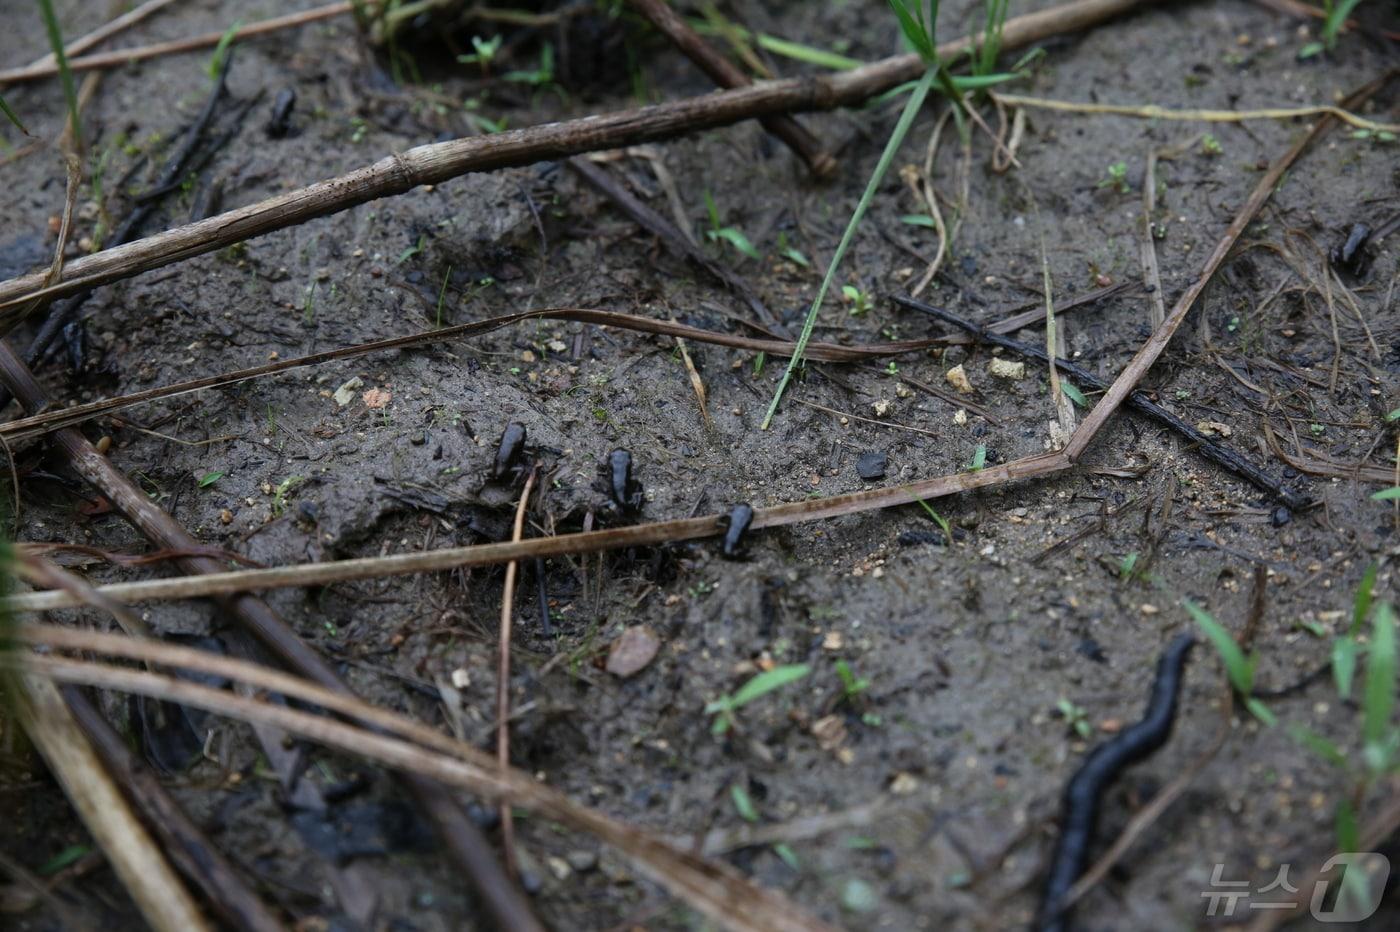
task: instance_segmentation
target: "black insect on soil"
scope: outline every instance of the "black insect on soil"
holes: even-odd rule
[[[265,127],[268,138],[279,139],[286,137],[291,131],[291,116],[296,103],[297,97],[294,89],[288,87],[279,90],[273,102],[271,115]]]
[[[1353,224],[1344,240],[1333,246],[1329,253],[1329,258],[1331,265],[1353,276],[1358,277],[1364,274],[1368,258],[1366,247],[1371,237],[1371,230],[1366,224],[1357,222]]]
[[[1170,736],[1176,713],[1178,696],[1183,672],[1195,639],[1191,634],[1183,634],[1174,639],[1160,658],[1147,707],[1141,720],[1112,739],[1095,748],[1069,781],[1063,797],[1060,836],[1053,856],[1036,927],[1041,932],[1063,932],[1070,927],[1070,909],[1060,907],[1061,901],[1084,871],[1093,842],[1100,807],[1107,790],[1127,767],[1144,759],[1163,746]]]
[[[744,559],[746,552],[744,544],[745,535],[753,520],[753,509],[747,502],[734,506],[729,515],[721,519],[727,525],[721,548],[721,554],[725,559],[736,560]]]
[[[497,481],[512,483],[519,479],[525,469],[525,446],[527,434],[525,426],[518,422],[509,422],[503,432],[497,446],[497,452],[493,463],[492,478]]]
[[[633,478],[633,458],[629,451],[622,449],[615,449],[609,455],[602,469],[607,482],[607,489],[610,500],[622,513],[630,515],[640,511],[644,498],[644,491],[641,483]]]

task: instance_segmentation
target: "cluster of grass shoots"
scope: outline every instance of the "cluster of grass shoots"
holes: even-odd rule
[[[1306,44],[1299,52],[1298,57],[1304,59],[1316,56],[1324,51],[1331,52],[1335,47],[1340,30],[1361,0],[1324,0],[1323,10],[1325,14],[1320,40]]]
[[[761,424],[761,429],[768,429],[789,383],[803,363],[803,355],[812,335],[818,315],[859,225],[930,92],[936,89],[950,101],[958,114],[967,109],[963,91],[987,86],[1014,78],[1014,74],[999,75],[990,73],[1000,49],[1001,27],[1004,23],[1006,0],[988,0],[987,31],[974,58],[975,68],[987,70],[956,81],[937,52],[936,23],[940,0],[888,0],[908,44],[919,54],[926,66],[923,75],[912,84],[896,89],[895,93],[909,89],[906,103],[843,233],[807,314],[795,348]]]
[[[1335,814],[1336,852],[1359,852],[1359,811],[1369,791],[1380,781],[1400,773],[1400,727],[1393,719],[1397,695],[1397,622],[1392,605],[1372,600],[1378,567],[1369,567],[1354,596],[1350,626],[1332,643],[1331,668],[1338,697],[1344,704],[1351,700],[1359,658],[1364,654],[1367,662],[1360,694],[1360,748],[1349,752],[1343,740],[1319,734],[1298,722],[1282,725],[1288,736],[1342,773]],[[1229,682],[1250,713],[1267,728],[1280,727],[1279,717],[1253,693],[1258,654],[1246,654],[1230,633],[1205,610],[1186,600],[1183,604],[1222,659]],[[1341,895],[1365,899],[1363,871],[1347,871],[1343,877]],[[1371,620],[1369,643],[1362,644],[1361,636],[1368,616]]]

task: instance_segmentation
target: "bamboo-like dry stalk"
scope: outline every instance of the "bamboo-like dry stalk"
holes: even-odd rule
[[[730,867],[708,860],[574,802],[523,771],[499,768],[493,756],[405,717],[295,677],[203,651],[118,636],[46,626],[19,625],[15,634],[26,642],[76,650],[90,650],[202,670],[220,670],[223,675],[370,722],[383,730],[372,731],[286,706],[230,694],[163,675],[54,656],[27,656],[23,662],[37,673],[59,680],[142,694],[249,721],[269,724],[293,734],[471,791],[493,802],[512,802],[578,830],[591,834],[624,852],[636,867],[702,912],[729,927],[741,930],[784,930],[814,932],[830,928],[805,914],[780,894],[757,888]],[[411,737],[423,745],[388,736],[385,732]]]
[[[23,685],[23,692],[15,698],[20,720],[73,805],[150,926],[160,932],[213,932],[209,925],[143,825],[133,813],[77,725],[54,684],[44,676],[21,670],[16,677]]]
[[[591,151],[640,144],[774,114],[827,109],[857,104],[920,75],[925,67],[919,55],[907,53],[839,74],[767,82],[654,106],[416,147],[353,171],[264,201],[68,262],[60,281],[47,287],[42,274],[27,274],[0,284],[0,336],[23,316],[19,308],[41,297],[54,298],[122,279],[381,198],[402,194],[418,186],[440,183],[464,174],[522,165]],[[1013,18],[1004,24],[1002,47],[1008,51],[1060,33],[1077,31],[1146,4],[1149,0],[1074,0],[1068,4]],[[962,38],[939,46],[939,54],[950,58],[971,48],[971,38]]]
[[[702,538],[722,533],[721,515],[706,516],[523,540],[308,564],[113,584],[94,588],[102,595],[124,604],[146,600],[184,598],[313,585],[497,564],[537,557],[550,557]],[[754,510],[753,529],[786,525],[944,497],[950,494],[1068,470],[1073,465],[1061,454],[1041,454],[971,472],[958,473],[891,488],[876,489]],[[80,604],[69,592],[55,590],[11,596],[0,601],[0,608],[14,612],[48,610]]]

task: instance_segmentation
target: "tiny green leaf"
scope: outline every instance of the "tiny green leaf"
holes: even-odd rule
[[[751,823],[759,822],[759,814],[751,798],[746,789],[737,784],[733,784],[730,788],[730,794],[736,810],[742,819]]]
[[[754,676],[731,697],[731,708],[738,708],[768,693],[808,675],[811,667],[806,664],[778,666]]]
[[[205,474],[198,482],[198,487],[202,489],[211,486],[226,474],[221,471],[213,471]]]
[[[1400,499],[1400,486],[1396,486],[1374,493],[1371,498],[1378,501],[1386,501]]]
[[[27,137],[31,135],[22,123],[13,109],[7,104],[2,96],[0,96],[0,113],[3,113],[16,128]]]

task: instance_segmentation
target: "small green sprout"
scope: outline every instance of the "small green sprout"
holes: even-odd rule
[[[811,268],[811,262],[802,252],[791,245],[785,230],[778,233],[777,250],[780,255],[802,268]]]
[[[757,674],[735,692],[708,703],[705,707],[704,712],[716,716],[711,728],[712,735],[722,735],[726,733],[736,724],[735,711],[753,701],[788,684],[808,676],[811,667],[806,664],[776,666],[770,670]]]
[[[487,74],[503,42],[503,35],[497,35],[488,40],[474,35],[471,40],[474,52],[470,54],[464,54],[457,57],[458,62],[466,64],[478,64],[483,75]]]
[[[985,468],[987,452],[985,444],[979,444],[975,450],[971,461],[968,467],[968,472],[978,472]]]
[[[850,314],[854,316],[861,316],[868,312],[873,306],[873,301],[869,293],[853,285],[843,285],[842,289],[843,299],[851,305]]]
[[[757,260],[761,255],[744,233],[735,226],[722,226],[718,208],[710,192],[706,189],[704,196],[711,227],[706,233],[707,238],[713,242],[726,242],[746,257]]]
[[[1081,738],[1086,740],[1092,736],[1093,728],[1084,709],[1065,698],[1061,698],[1056,704],[1057,710],[1070,728]]]
[[[274,489],[271,510],[274,517],[280,516],[285,512],[288,494],[305,480],[302,476],[294,475],[286,478]]]
[[[555,58],[553,45],[545,41],[541,48],[539,63],[536,69],[511,71],[502,75],[503,80],[542,88],[554,83],[555,77]]]
[[[842,685],[842,692],[841,701],[849,703],[853,702],[855,698],[868,689],[871,684],[870,680],[866,678],[858,678],[853,672],[848,662],[843,659],[836,661],[835,668]]]
[[[1223,149],[1218,139],[1214,134],[1206,133],[1201,140],[1201,147],[1202,153],[1208,156],[1218,156],[1222,154]]]
[[[205,474],[198,482],[198,488],[202,489],[207,488],[213,485],[226,474],[222,471],[214,471]]]
[[[1123,194],[1129,193],[1130,189],[1127,179],[1128,168],[1125,161],[1119,161],[1107,167],[1105,177],[1099,181],[1097,188],[1112,188]]]
[[[730,786],[730,794],[736,810],[744,821],[756,824],[759,820],[759,813],[747,790],[736,782]]]

